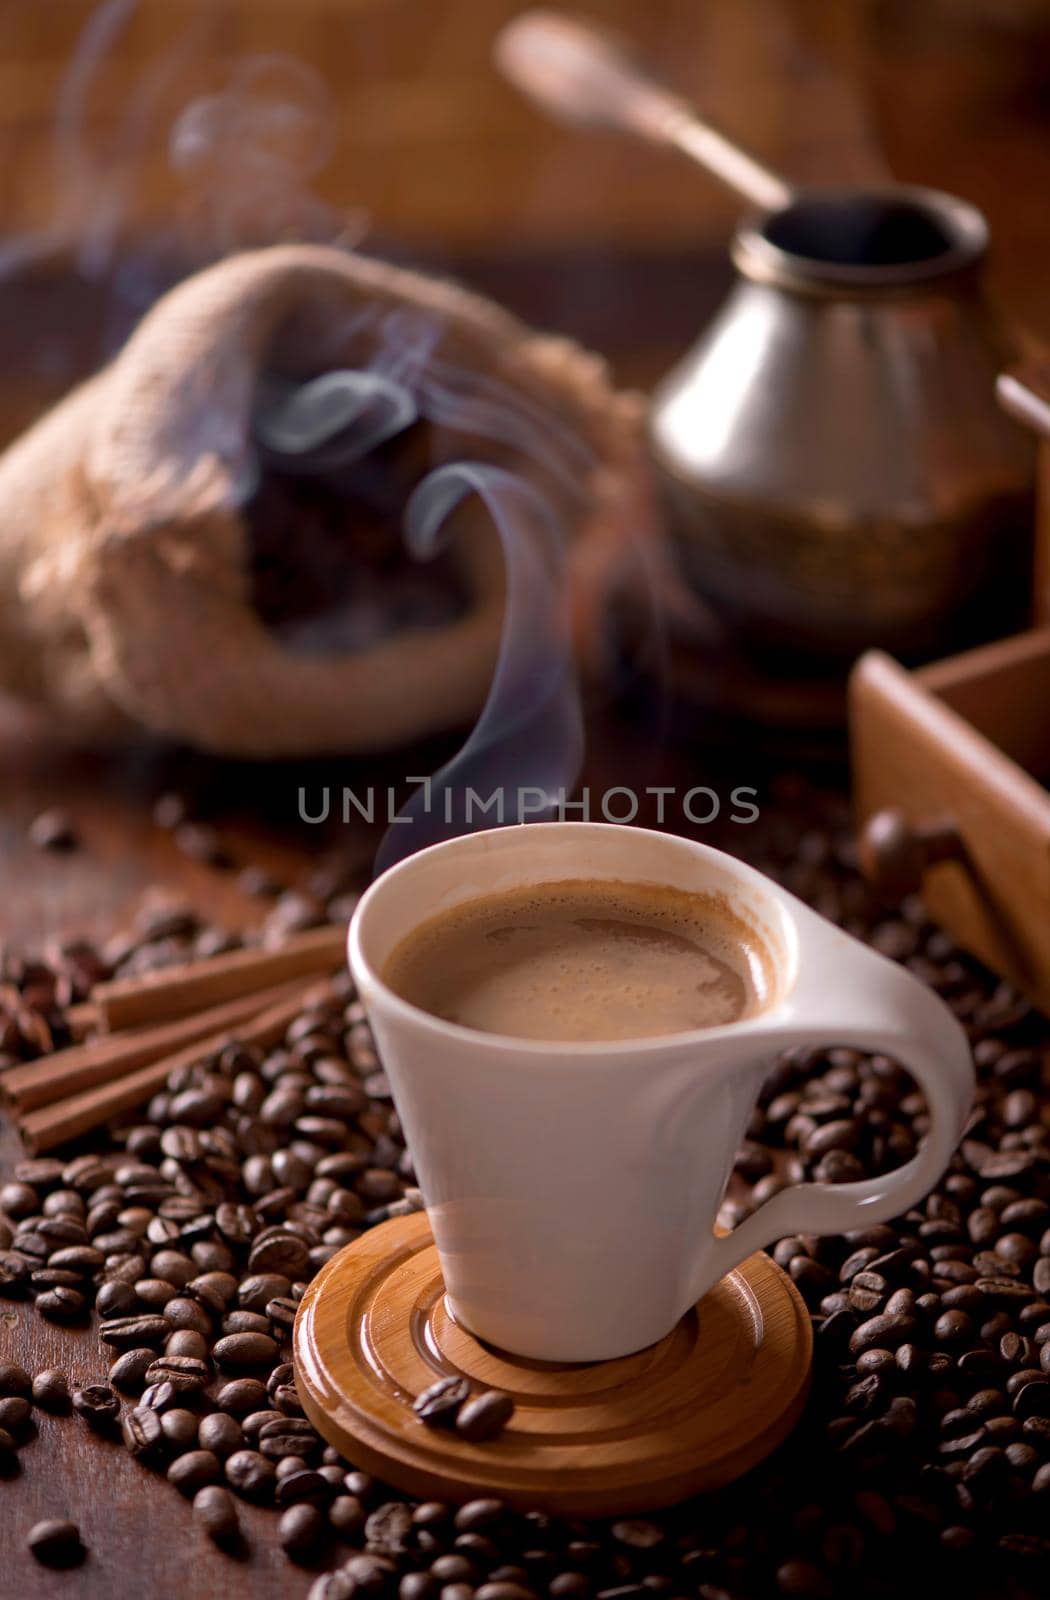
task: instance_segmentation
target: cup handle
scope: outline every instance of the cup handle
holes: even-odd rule
[[[872,951],[799,904],[795,913],[805,951],[804,969],[789,1000],[769,1020],[778,1048],[817,1044],[854,1046],[862,1051],[890,1055],[909,1071],[925,1095],[930,1117],[929,1131],[915,1156],[899,1168],[875,1178],[836,1185],[808,1181],[779,1191],[730,1233],[713,1240],[713,1250],[705,1249],[699,1296],[751,1254],[792,1233],[833,1234],[864,1228],[906,1211],[933,1188],[947,1166],[972,1108],[975,1080],[970,1048],[965,1033],[942,1000],[904,969]]]

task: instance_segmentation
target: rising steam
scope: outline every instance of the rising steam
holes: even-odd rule
[[[410,426],[419,417],[415,399],[410,389],[379,372],[344,369],[331,371],[301,385],[283,385],[275,380],[266,386],[254,420],[256,439],[272,455],[296,459],[300,471],[323,473],[351,465]]]
[[[498,662],[483,711],[465,746],[409,802],[383,839],[376,860],[377,873],[424,846],[475,828],[521,820],[524,809],[533,819],[552,814],[578,780],[583,751],[582,714],[566,615],[565,540],[547,499],[520,476],[483,463],[463,462],[435,470],[418,486],[407,506],[405,528],[407,544],[417,559],[429,559],[441,547],[451,513],[468,495],[477,494],[485,504],[501,540],[507,572],[507,596]],[[479,810],[497,796],[497,812]]]
[[[473,494],[483,501],[502,546],[506,576],[506,596],[499,656],[485,706],[465,746],[411,799],[383,840],[377,858],[377,871],[427,844],[471,829],[550,815],[577,783],[583,752],[582,718],[567,616],[566,535],[548,497],[521,473],[469,459],[436,468],[417,485],[404,511],[407,550],[419,561],[431,560],[448,541],[454,510]],[[374,348],[366,368],[333,370],[300,385],[267,388],[255,416],[255,436],[267,455],[302,473],[337,475],[422,417],[441,430],[490,440],[511,449],[524,465],[536,461],[575,500],[594,461],[589,449],[534,401],[496,379],[436,356],[442,328],[435,318],[400,310],[383,316],[374,328]]]

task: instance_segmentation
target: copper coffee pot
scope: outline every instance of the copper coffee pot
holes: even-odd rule
[[[508,76],[535,101],[564,121],[627,131],[689,155],[750,202],[755,213],[736,230],[730,251],[740,279],[696,345],[658,386],[651,401],[650,439],[684,573],[695,590],[746,644],[817,658],[847,658],[874,644],[911,656],[927,656],[1015,627],[1025,616],[1033,464],[1030,441],[996,405],[994,380],[1011,353],[980,292],[979,271],[988,243],[988,226],[977,208],[944,193],[907,186],[796,189],[702,120],[684,100],[643,73],[618,44],[588,25],[548,12],[528,12],[507,26],[497,44],[497,59]]]

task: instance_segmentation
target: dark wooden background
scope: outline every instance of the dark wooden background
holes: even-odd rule
[[[622,378],[647,383],[691,340],[729,281],[722,248],[736,211],[731,200],[668,157],[546,127],[491,75],[487,57],[494,28],[520,7],[512,0],[155,0],[96,8],[80,0],[0,4],[0,243],[8,251],[0,292],[0,441],[9,437],[103,354],[161,277],[155,256],[196,215],[166,153],[170,127],[190,97],[227,88],[238,57],[266,52],[294,53],[322,75],[331,92],[331,160],[311,185],[334,215],[411,258],[456,271],[539,323],[567,329],[610,356]],[[633,33],[682,89],[797,179],[896,176],[955,189],[988,209],[997,241],[992,282],[1018,324],[1050,340],[1050,93],[1050,6],[1039,0],[704,0],[593,0],[589,10]],[[67,751],[14,707],[0,711],[0,937],[33,944],[59,933],[115,931],[148,889],[182,895],[232,927],[261,915],[234,878],[187,862],[150,820],[149,803],[162,788],[189,783],[218,817],[234,853],[294,878],[325,846],[294,820],[301,769],[226,766],[173,750]],[[274,1550],[273,1518],[246,1510],[252,1555],[236,1565],[207,1547],[177,1494],[71,1420],[41,1419],[41,1437],[23,1452],[24,1474],[0,1487],[0,1593],[133,1600],[152,1594],[296,1596],[311,1582]],[[661,743],[648,712],[611,706],[591,720],[590,781],[709,782],[717,764],[709,724],[689,711],[672,719],[673,743]],[[0,1352],[36,1370],[55,1361],[83,1380],[105,1371],[93,1338],[45,1326],[27,1307],[0,1302]],[[73,1575],[43,1572],[23,1550],[22,1535],[36,1518],[74,1516],[92,1553]],[[90,16],[113,33],[91,71],[56,157],[56,113],[71,59]],[[74,813],[84,845],[71,857],[44,856],[26,842],[28,820],[54,802]],[[748,738],[729,746],[734,781],[755,782],[762,757]],[[16,1136],[0,1130],[0,1163],[17,1159]],[[264,208],[240,221],[245,237],[266,224]],[[351,782],[348,767],[309,775]],[[348,841],[366,864],[373,841]],[[86,246],[71,268],[68,245]]]

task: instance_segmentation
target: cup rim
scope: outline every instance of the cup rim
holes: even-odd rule
[[[723,1039],[738,1040],[767,1033],[796,987],[799,964],[799,929],[787,895],[774,880],[725,851],[683,836],[624,824],[589,821],[519,823],[465,834],[433,844],[403,859],[376,878],[358,902],[347,930],[348,966],[363,999],[365,983],[397,1020],[438,1030],[442,1036],[469,1047],[527,1054],[563,1063],[566,1056],[583,1061],[630,1060],[641,1051],[673,1053]],[[416,862],[456,847],[467,848],[472,841],[512,834],[522,827],[567,830],[621,834],[627,838],[648,837],[697,852],[752,888],[776,908],[777,934],[783,942],[783,952],[769,951],[770,957],[787,976],[771,1004],[752,1016],[704,1028],[615,1040],[544,1040],[484,1031],[442,1019],[404,999],[388,986],[363,950],[361,928],[371,906],[397,875],[409,872]]]

